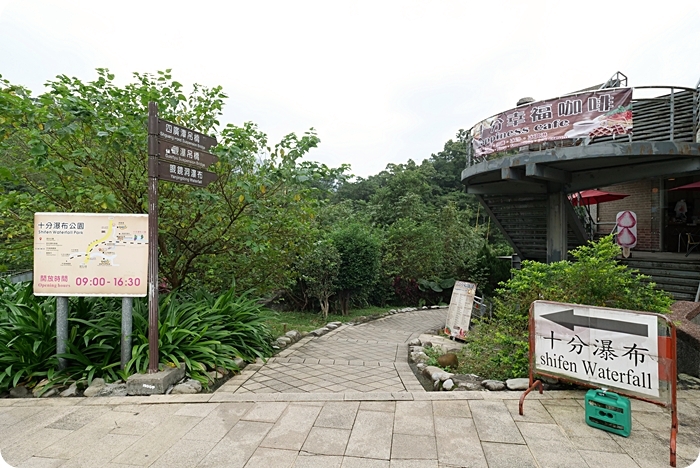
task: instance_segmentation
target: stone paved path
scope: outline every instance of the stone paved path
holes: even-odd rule
[[[395,392],[421,391],[422,387],[415,377],[408,364],[407,343],[421,334],[444,326],[446,309],[432,309],[393,315],[358,326],[343,326],[321,337],[308,336],[281,352],[261,368],[256,367],[248,369],[222,386],[217,392],[231,392],[236,394],[263,393]]]
[[[517,415],[520,392],[426,392],[401,370],[405,362],[405,343],[412,335],[433,328],[433,323],[442,321],[439,314],[428,311],[402,314],[360,326],[344,327],[323,337],[299,342],[288,354],[263,365],[249,365],[239,382],[213,394],[91,398],[0,399],[0,455],[14,467],[145,467],[336,468],[585,467],[668,467],[670,418],[668,410],[633,400],[633,431],[628,439],[588,427],[583,420],[583,391],[555,391],[527,396],[524,416]],[[679,391],[678,467],[688,467],[700,453],[700,390]],[[385,369],[399,380],[386,382],[379,391],[369,391],[365,385],[377,369]],[[336,367],[344,370],[359,369],[356,378],[331,373]],[[334,376],[338,389],[313,379]],[[274,388],[269,379],[290,386]],[[352,381],[362,384],[362,390],[352,390]],[[249,388],[248,382],[262,383],[263,387]]]

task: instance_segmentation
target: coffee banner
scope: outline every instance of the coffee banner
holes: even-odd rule
[[[475,156],[482,156],[534,143],[575,138],[582,138],[631,133],[632,127],[632,88],[615,88],[598,91],[582,93],[544,101],[535,102],[512,109],[494,116],[479,123],[471,129],[472,143]]]

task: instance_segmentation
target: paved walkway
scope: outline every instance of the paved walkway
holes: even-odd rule
[[[395,315],[357,327],[346,326],[320,338],[302,340],[265,365],[253,365],[213,394],[91,398],[0,400],[0,453],[15,467],[153,467],[328,468],[581,467],[669,467],[670,415],[666,409],[633,400],[633,433],[628,439],[588,427],[583,420],[583,391],[556,391],[528,396],[524,416],[517,415],[519,392],[425,392],[406,371],[406,341],[420,333],[441,324],[443,311],[422,311]],[[678,467],[689,466],[700,453],[700,390],[679,391],[679,413]],[[342,372],[361,369],[350,376]],[[383,385],[371,387],[380,379]]]

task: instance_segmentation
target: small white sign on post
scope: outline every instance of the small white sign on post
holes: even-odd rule
[[[533,305],[535,342],[533,368],[549,375],[556,375],[610,389],[616,389],[659,398],[659,365],[658,324],[656,316],[624,310],[540,301],[535,301]]]
[[[460,281],[456,281],[453,290],[449,307],[445,329],[445,333],[456,338],[464,339],[465,335],[468,330],[476,291],[476,285],[472,283]]]

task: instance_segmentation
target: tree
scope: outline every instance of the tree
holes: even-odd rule
[[[218,134],[219,143],[213,150],[220,161],[209,169],[217,173],[219,179],[205,189],[160,182],[159,225],[160,274],[174,287],[184,286],[189,280],[204,281],[212,289],[228,288],[234,277],[242,287],[258,287],[262,293],[291,281],[288,265],[309,246],[308,227],[317,209],[321,184],[313,186],[316,181],[339,179],[345,169],[333,170],[323,165],[299,162],[320,141],[312,129],[301,136],[289,134],[271,148],[266,137],[252,122],[239,127],[228,123],[218,132],[220,116],[226,96],[220,87],[210,88],[198,85],[186,96],[180,83],[173,80],[169,70],[156,74],[134,74],[135,81],[124,86],[114,85],[114,76],[105,69],[97,69],[98,78],[90,83],[62,76],[48,83],[49,91],[35,98],[25,89],[0,78],[0,154],[7,163],[0,176],[4,189],[0,194],[2,253],[9,246],[16,250],[1,254],[0,263],[11,262],[16,251],[31,258],[33,222],[31,213],[42,211],[146,213],[147,209],[147,103],[157,101],[161,117],[208,134]]]
[[[349,224],[331,233],[330,238],[340,257],[340,271],[338,277],[338,288],[341,310],[344,315],[348,313],[351,297],[368,292],[377,279],[379,270],[381,254],[379,241],[365,226],[358,224]]]
[[[308,294],[318,299],[324,319],[328,316],[330,305],[330,297],[336,292],[338,285],[338,279],[340,270],[341,258],[339,253],[335,246],[328,239],[322,239],[314,244],[314,247],[303,258],[299,267],[302,279],[306,285]]]

